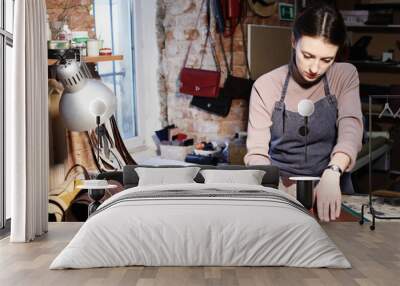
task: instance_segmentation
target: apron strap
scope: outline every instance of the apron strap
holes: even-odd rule
[[[329,85],[326,74],[323,76],[323,80],[325,96],[327,97],[330,104],[337,105],[336,98],[335,96],[331,94],[330,90]]]
[[[290,76],[290,72],[288,71],[284,84],[281,94],[281,98],[280,98],[279,102],[283,103],[287,92]]]
[[[290,72],[288,72],[286,77],[285,81],[281,94],[280,100],[275,103],[275,110],[280,110],[282,113],[282,132],[285,133],[285,105],[284,100],[287,92],[290,76]]]
[[[324,75],[323,78],[323,82],[324,86],[325,96],[331,95],[330,94],[330,90],[326,75]]]

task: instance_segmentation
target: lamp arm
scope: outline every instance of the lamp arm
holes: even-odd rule
[[[100,140],[101,140],[100,137],[100,116],[96,116],[97,132],[97,162],[99,166],[100,167]],[[100,173],[101,172],[101,168],[100,168],[99,169]]]
[[[304,117],[305,129],[305,155],[304,153],[305,157],[305,163],[307,163],[307,152],[308,136],[308,116],[306,116]]]

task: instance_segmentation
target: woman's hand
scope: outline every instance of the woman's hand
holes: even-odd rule
[[[339,173],[330,169],[326,169],[323,173],[320,181],[315,188],[315,194],[317,202],[318,217],[322,221],[330,222],[330,220],[334,220],[340,216],[341,206],[340,174]]]

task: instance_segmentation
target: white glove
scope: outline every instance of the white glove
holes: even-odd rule
[[[318,217],[322,221],[329,222],[330,220],[334,220],[340,216],[341,206],[340,174],[339,173],[330,169],[326,169],[323,173],[321,179],[315,188],[315,194],[317,202]]]

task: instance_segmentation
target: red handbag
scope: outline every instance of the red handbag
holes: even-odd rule
[[[220,76],[221,76],[219,71],[204,70],[200,69],[188,68],[184,68],[181,70],[180,79],[181,83],[180,90],[181,93],[189,94],[194,96],[213,97],[217,97],[219,93]]]
[[[180,87],[179,91],[182,93],[189,94],[194,96],[211,97],[217,97],[219,93],[220,86],[219,88],[221,74],[219,64],[216,57],[215,48],[213,43],[211,43],[212,54],[216,65],[217,71],[201,69],[204,56],[203,52],[200,64],[200,68],[190,68],[186,67],[192,43],[190,42],[185,58],[184,62],[183,67],[180,73]],[[205,49],[210,38],[209,13],[209,7],[207,4],[207,34],[204,45],[204,49]],[[196,28],[201,14],[203,5],[206,0],[203,0],[200,9],[196,22]]]

